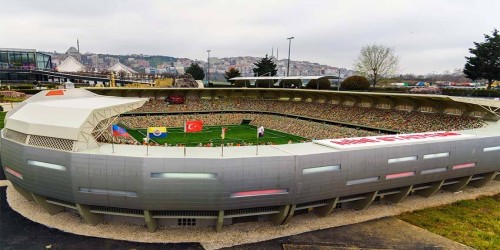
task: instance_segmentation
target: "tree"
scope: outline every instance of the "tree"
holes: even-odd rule
[[[190,74],[194,79],[195,80],[203,80],[205,76],[205,74],[203,70],[198,64],[193,63],[186,69],[185,73]]]
[[[493,82],[500,79],[500,36],[495,28],[491,36],[484,34],[485,41],[480,43],[474,41],[475,48],[470,48],[469,51],[473,56],[469,57],[465,57],[467,61],[464,68],[464,74],[469,78],[473,80],[484,79],[488,81],[487,89],[490,89]]]
[[[126,71],[122,70],[121,70],[116,74],[118,75],[120,79],[122,79],[128,76],[128,73]]]
[[[240,77],[241,75],[240,71],[237,69],[233,67],[229,68],[225,73],[225,75],[224,78],[229,82],[233,82],[229,80],[229,79],[236,77]]]
[[[346,78],[341,84],[340,88],[343,90],[368,90],[370,86],[370,84],[367,78],[362,76],[351,76],[347,78]]]
[[[277,73],[276,65],[272,60],[270,57],[269,59],[267,53],[264,59],[263,57],[260,61],[259,61],[253,64],[256,66],[253,70],[253,72],[259,76],[275,76]]]
[[[355,70],[367,76],[372,81],[373,87],[375,87],[379,79],[395,73],[398,69],[399,65],[399,59],[395,53],[395,48],[389,47],[382,45],[372,44],[374,45],[363,46],[358,57],[355,61],[354,66]]]

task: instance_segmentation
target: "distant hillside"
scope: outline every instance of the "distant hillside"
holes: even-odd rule
[[[98,54],[99,56],[108,57],[112,57],[116,58],[120,60],[120,62],[127,64],[128,58],[141,59],[149,61],[150,67],[156,68],[159,65],[166,63],[172,63],[177,61],[177,58],[168,56],[158,55],[139,55],[135,54],[129,55],[120,55],[102,54]]]

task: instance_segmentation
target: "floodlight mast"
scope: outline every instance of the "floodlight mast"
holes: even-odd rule
[[[295,38],[292,36],[293,37],[285,38],[289,40],[289,51],[288,56],[287,71],[287,76],[289,76],[289,72],[290,60],[291,44],[291,40]]]
[[[211,50],[207,50],[208,55],[207,60],[207,84],[210,84],[210,71],[209,73],[210,65],[210,54]]]

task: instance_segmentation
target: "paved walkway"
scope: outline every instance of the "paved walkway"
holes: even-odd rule
[[[267,241],[256,243],[230,247],[224,249],[272,249],[299,250],[346,249],[473,249],[471,248],[400,220],[393,217],[389,217],[361,223],[311,232],[285,237]]]
[[[144,243],[116,240],[84,236],[68,233],[30,221],[11,209],[7,203],[6,198],[6,187],[1,185],[0,190],[0,249],[4,250],[31,249],[139,249],[153,250],[160,249],[192,249],[196,250],[204,248],[198,243],[172,243],[168,244],[160,243]]]

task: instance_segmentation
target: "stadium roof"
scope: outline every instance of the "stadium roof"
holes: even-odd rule
[[[224,96],[231,98],[239,98],[289,100],[317,102],[319,106],[323,102],[337,101],[341,103],[348,101],[358,104],[366,102],[374,106],[380,103],[386,103],[394,107],[398,105],[407,105],[415,108],[426,107],[436,107],[439,113],[448,108],[457,109],[461,110],[464,114],[477,111],[484,113],[485,118],[496,120],[500,119],[500,101],[492,99],[458,97],[442,95],[412,94],[407,94],[376,92],[333,91],[329,90],[298,89],[282,88],[173,88],[139,88],[118,87],[114,88],[86,88],[93,92],[105,95],[122,96],[135,96],[157,98],[165,97],[174,94],[198,96],[202,98],[212,98]]]
[[[324,78],[327,79],[337,79],[340,77],[336,76],[285,76],[287,77],[281,76],[271,76],[269,77],[263,76],[259,77],[235,77],[228,80],[234,81],[241,80],[247,80],[251,81],[258,80],[304,80],[312,80]]]
[[[127,98],[104,96],[100,96],[83,89],[71,89],[67,90],[55,90],[43,91],[35,95],[8,113],[5,128],[27,134],[72,140],[76,140],[83,143],[89,143],[89,137],[100,122],[139,107],[143,105],[147,100],[142,98]]]

